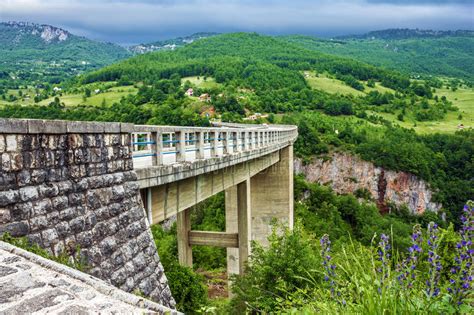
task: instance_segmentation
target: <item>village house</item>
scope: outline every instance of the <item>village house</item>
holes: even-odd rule
[[[194,91],[192,90],[194,89],[190,88],[184,93],[188,96],[193,96]]]
[[[199,100],[203,102],[211,102],[211,96],[209,94],[205,93],[206,94],[202,94],[199,96]]]
[[[261,113],[254,113],[254,114],[249,116],[243,119],[246,120],[254,121],[260,118],[266,118],[269,116],[266,114],[262,115]]]

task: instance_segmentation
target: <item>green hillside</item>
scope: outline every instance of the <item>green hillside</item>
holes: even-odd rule
[[[126,49],[115,44],[99,42],[71,34],[67,31],[53,26],[18,22],[10,22],[8,23],[0,23],[0,72],[6,73],[19,83],[26,81],[38,80],[38,82],[49,80],[58,81],[66,77],[78,74],[88,70],[95,69],[112,63],[118,60],[126,58],[132,55]]]
[[[463,78],[472,81],[474,80],[474,32],[462,32],[458,34],[448,34],[444,36],[416,36],[410,33],[405,36],[389,36],[381,31],[361,37],[347,37],[331,40],[319,39],[314,37],[297,35],[280,37],[284,41],[300,45],[308,49],[320,52],[353,58],[362,61],[378,66],[382,66],[411,74],[433,75]]]

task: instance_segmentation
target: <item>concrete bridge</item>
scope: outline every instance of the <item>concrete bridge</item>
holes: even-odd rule
[[[250,242],[254,240],[265,243],[271,231],[271,221],[275,220],[290,227],[293,223],[293,144],[298,134],[295,126],[222,124],[208,128],[161,126],[141,126],[123,123],[109,123],[0,119],[0,234],[7,231],[14,236],[24,236],[56,255],[66,253],[74,259],[82,259],[89,266],[88,273],[105,280],[127,292],[138,290],[165,306],[173,308],[174,304],[148,225],[161,222],[173,216],[177,216],[179,261],[192,266],[192,245],[214,245],[228,248],[228,273],[240,273],[250,252]],[[191,231],[190,214],[195,204],[225,190],[226,232]],[[81,250],[80,258],[75,251],[79,246]]]
[[[192,245],[208,245],[228,248],[228,273],[240,273],[250,251],[250,241],[254,240],[265,244],[271,231],[271,221],[275,219],[291,227],[293,226],[293,149],[292,145],[297,136],[297,130],[295,126],[272,125],[221,124],[212,128],[202,128],[159,126],[135,126],[133,136],[133,160],[149,222],[154,224],[177,215],[178,247],[180,264],[192,266]],[[226,222],[226,232],[191,231],[190,214],[194,205],[225,190]]]

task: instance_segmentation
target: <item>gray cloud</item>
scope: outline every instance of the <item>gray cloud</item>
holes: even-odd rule
[[[330,36],[338,34],[357,33],[378,29],[398,27],[410,27],[440,29],[474,29],[473,14],[474,6],[471,1],[423,0],[391,0],[321,0],[317,1],[305,0],[265,0],[261,1],[239,0],[103,0],[1,0],[0,5],[0,20],[19,20],[50,24],[63,27],[74,33],[97,39],[122,43],[133,43],[144,42],[202,31],[227,32],[238,31],[254,31],[272,34],[298,33]]]

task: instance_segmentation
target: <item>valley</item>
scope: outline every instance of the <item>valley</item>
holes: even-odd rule
[[[193,313],[215,314],[274,313],[378,313],[390,308],[402,313],[460,313],[473,311],[467,296],[453,297],[448,292],[450,277],[447,271],[439,276],[444,298],[424,293],[430,264],[426,262],[415,265],[417,277],[413,289],[396,279],[413,257],[414,245],[420,246],[419,259],[428,259],[429,245],[416,240],[413,235],[423,235],[423,241],[433,237],[434,223],[441,239],[438,244],[444,270],[457,266],[452,260],[456,244],[465,238],[466,216],[472,215],[472,204],[465,206],[474,196],[474,100],[472,47],[474,40],[472,31],[445,32],[410,30],[388,30],[331,39],[320,39],[304,35],[272,36],[255,33],[203,33],[124,48],[117,45],[95,42],[49,26],[1,23],[0,29],[0,79],[0,117],[133,123],[139,125],[160,125],[208,127],[215,123],[281,124],[298,126],[298,137],[294,145],[294,230],[269,223],[274,231],[267,247],[255,243],[245,274],[228,279],[225,248],[194,245],[192,269],[179,264],[176,220],[150,226],[153,238],[179,311]],[[194,231],[226,232],[226,195],[220,192],[193,207],[189,220]],[[395,251],[390,263],[379,257],[388,249]],[[466,302],[454,306],[455,298]],[[382,274],[383,267],[390,271],[390,275]]]

